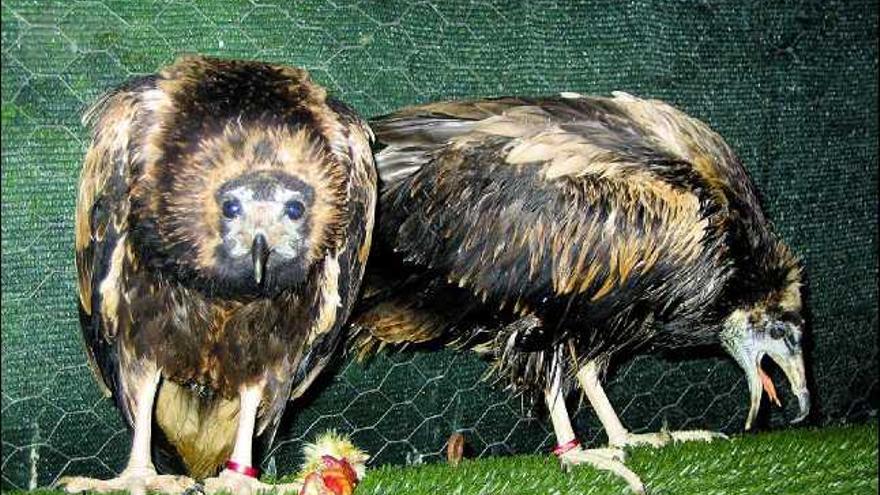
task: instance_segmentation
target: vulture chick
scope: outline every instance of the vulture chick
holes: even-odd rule
[[[107,481],[73,477],[62,481],[68,491],[150,490],[181,493],[192,481],[184,476],[157,475],[157,469],[184,472],[197,479],[221,474],[204,482],[208,492],[250,493],[270,487],[257,481],[253,450],[269,446],[288,400],[301,395],[333,356],[360,285],[370,244],[376,197],[376,177],[370,145],[372,131],[350,108],[326,95],[302,69],[252,62],[186,56],[157,74],[134,79],[103,97],[85,119],[93,134],[81,174],[76,214],[76,257],[82,330],[92,367],[133,431],[130,459],[120,477]]]
[[[700,431],[633,435],[622,425],[599,383],[612,357],[651,350],[720,345],[745,369],[752,399],[746,427],[754,420],[764,389],[775,399],[773,384],[761,368],[762,357],[768,355],[784,370],[799,401],[802,420],[810,408],[802,355],[801,272],[795,257],[773,231],[760,206],[754,186],[729,146],[707,126],[664,103],[615,92],[613,99],[565,93],[556,98],[514,98],[438,103],[404,109],[371,122],[382,150],[376,157],[381,183],[377,249],[368,272],[363,305],[356,318],[361,351],[377,344],[419,342],[442,338],[492,355],[495,370],[508,378],[512,388],[537,390],[544,394],[559,445],[554,451],[565,464],[588,463],[623,475],[635,490],[643,489],[640,480],[621,463],[623,446],[641,443],[660,445],[670,440],[711,439],[724,435]],[[580,385],[606,430],[611,449],[584,450],[578,445],[565,405],[564,396],[575,383]]]

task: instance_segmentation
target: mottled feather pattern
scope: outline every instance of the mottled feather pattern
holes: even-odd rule
[[[213,195],[219,184],[248,170],[252,172],[278,170],[298,176],[317,188],[314,218],[323,228],[313,230],[312,249],[305,264],[310,264],[328,247],[339,247],[345,228],[348,191],[348,166],[333,158],[334,142],[346,140],[336,132],[325,134],[318,130],[336,130],[335,114],[327,104],[325,91],[310,82],[305,72],[298,69],[258,65],[235,61],[216,61],[209,63],[200,58],[186,58],[165,71],[157,84],[159,94],[151,94],[152,119],[138,166],[143,169],[132,189],[132,201],[138,221],[145,224],[145,234],[138,239],[152,263],[208,284],[203,273],[211,267],[220,236],[216,226],[220,216]],[[259,122],[258,126],[241,126],[243,121]],[[161,217],[172,218],[166,222],[156,221]],[[193,247],[198,256],[190,256]]]
[[[517,98],[438,103],[405,109],[371,122],[382,149],[376,156],[383,189],[377,233],[381,250],[404,261],[411,282],[404,291],[369,290],[380,295],[356,320],[368,330],[356,345],[364,349],[372,348],[371,338],[397,343],[421,341],[430,335],[491,352],[496,355],[495,369],[521,386],[541,388],[562,347],[562,364],[568,377],[589,359],[607,364],[618,351],[652,345],[701,345],[716,342],[719,322],[730,306],[787,291],[796,262],[771,231],[744,168],[724,141],[709,127],[662,102],[616,93],[612,99],[567,94],[561,97]],[[462,290],[480,304],[469,310],[470,327],[462,316],[442,324],[443,300],[418,287],[430,287],[439,280],[446,284],[446,296],[457,298]],[[522,351],[523,319],[539,322],[546,350]],[[430,331],[418,330],[413,322],[428,321]]]
[[[126,199],[131,179],[129,164],[136,146],[131,137],[141,112],[140,94],[154,84],[153,76],[133,80],[100,98],[84,115],[83,122],[92,129],[92,142],[81,169],[75,217],[75,242],[81,326],[91,367],[105,394],[118,393],[115,352],[107,335],[116,335],[115,323],[121,317],[115,310],[102,318],[109,323],[105,329],[100,317],[96,318],[96,310],[103,304],[100,292],[101,283],[111,288],[116,280],[106,281],[108,274],[120,271],[123,247],[117,248],[117,244],[128,226],[129,203]],[[129,402],[117,395],[117,402],[124,405]],[[130,411],[124,410],[124,415],[128,416]]]
[[[299,395],[332,358],[359,288],[369,246],[375,207],[376,175],[370,146],[371,130],[351,109],[332,99],[300,69],[245,61],[232,61],[186,56],[157,74],[130,81],[101,99],[85,119],[92,129],[92,140],[83,168],[77,207],[76,242],[83,333],[93,365],[131,424],[136,379],[150,366],[161,371],[167,391],[160,385],[156,408],[159,447],[166,450],[196,477],[211,475],[231,449],[233,429],[218,424],[238,421],[229,408],[242,384],[265,383],[257,429],[268,446],[291,394]],[[291,260],[271,265],[261,285],[223,257],[218,189],[243,177],[284,178],[307,189],[310,213],[302,228],[304,250]]]
[[[339,154],[346,154],[351,169],[350,180],[348,185],[349,201],[346,209],[349,219],[346,236],[349,241],[339,253],[335,262],[340,266],[335,282],[340,297],[323,301],[324,309],[333,313],[332,322],[329,326],[319,320],[310,337],[310,350],[303,358],[297,374],[297,380],[302,384],[292,391],[292,397],[297,397],[305,391],[305,387],[316,377],[315,371],[325,366],[342,336],[347,318],[354,306],[360,287],[371,245],[376,205],[376,189],[377,177],[370,144],[374,138],[371,128],[355,112],[339,101],[331,99],[327,103],[339,118]]]
[[[392,212],[404,211],[405,219],[396,230],[394,223],[384,234],[396,236],[396,248],[414,262],[443,270],[451,283],[472,289],[477,296],[519,307],[531,299],[548,295],[584,294],[588,299],[598,300],[632,277],[651,272],[655,264],[676,265],[696,261],[710,235],[708,219],[702,217],[700,198],[675,184],[655,180],[660,173],[639,164],[651,159],[655,169],[676,166],[669,158],[645,153],[626,161],[630,149],[605,149],[603,154],[586,154],[566,149],[564,140],[545,148],[544,133],[524,131],[520,134],[532,138],[513,142],[509,137],[481,133],[479,125],[475,133],[481,140],[477,146],[472,135],[453,142],[446,151],[412,177],[389,185],[383,196]],[[557,166],[556,157],[571,154],[583,160],[591,170],[582,170],[575,174],[546,174]],[[553,288],[548,294],[524,293],[535,288]],[[581,135],[567,133],[571,141],[581,142]],[[600,161],[604,155],[612,161]]]

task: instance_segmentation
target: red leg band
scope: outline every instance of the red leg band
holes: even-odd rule
[[[557,456],[560,456],[567,452],[580,446],[580,442],[576,439],[575,439],[557,446],[552,450],[552,453]]]
[[[241,464],[237,462],[231,460],[227,460],[225,464],[225,468],[227,469],[252,478],[258,478],[259,474],[259,470],[255,467]]]

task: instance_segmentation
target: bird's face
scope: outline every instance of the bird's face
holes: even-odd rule
[[[766,308],[764,306],[737,310],[725,322],[721,337],[723,346],[745,371],[750,392],[750,408],[747,418],[745,428],[750,429],[760,406],[762,391],[766,391],[771,401],[780,405],[773,382],[760,366],[765,355],[773,360],[784,372],[789,382],[792,392],[798,399],[799,413],[792,423],[800,422],[808,415],[810,407],[810,396],[807,388],[802,346],[803,321],[799,309]]]
[[[166,275],[212,294],[233,297],[267,296],[302,287],[322,259],[339,245],[344,235],[347,194],[346,170],[329,152],[320,137],[307,127],[290,128],[249,121],[233,121],[220,130],[206,131],[188,148],[167,162],[158,161],[138,186],[134,218],[138,219],[138,244],[147,262],[164,269]]]
[[[246,174],[229,181],[220,187],[216,195],[217,207],[221,213],[219,229],[221,238],[220,253],[221,262],[227,266],[227,274],[251,281],[261,287],[268,278],[272,284],[277,284],[280,278],[287,278],[286,282],[296,282],[288,279],[305,273],[305,255],[310,249],[309,243],[311,224],[310,211],[314,204],[315,189],[294,176],[281,172],[261,171]],[[247,280],[241,280],[247,286]]]

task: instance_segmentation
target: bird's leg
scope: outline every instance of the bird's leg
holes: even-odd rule
[[[551,420],[559,447],[575,445],[557,454],[564,468],[569,468],[574,465],[588,464],[597,469],[609,471],[623,478],[635,493],[644,493],[644,486],[639,477],[623,464],[624,454],[622,450],[614,448],[592,449],[585,449],[576,443],[576,436],[573,430],[560,385],[561,378],[558,366],[550,386],[545,392],[545,398],[550,414]]]
[[[598,368],[595,362],[591,361],[578,371],[577,377],[592,407],[596,413],[606,432],[610,446],[620,448],[636,445],[650,445],[656,447],[661,447],[672,441],[690,441],[694,440],[711,441],[717,439],[728,439],[724,433],[701,430],[671,431],[664,431],[653,433],[635,434],[628,431],[622,424],[609,401],[601,385],[598,375]]]
[[[133,494],[143,494],[147,492],[171,493],[178,494],[194,485],[194,481],[186,476],[168,475],[158,475],[151,461],[150,450],[153,405],[160,378],[160,372],[153,367],[134,382],[134,420],[131,452],[127,466],[118,477],[108,480],[101,480],[83,477],[65,477],[58,481],[58,485],[71,494],[85,491],[101,493],[124,491]]]
[[[239,420],[234,447],[229,460],[236,465],[245,468],[252,467],[252,447],[255,428],[256,418],[263,391],[263,383],[255,385],[243,385],[239,391],[240,406],[239,411]],[[238,495],[251,495],[264,492],[271,492],[279,494],[292,493],[298,493],[303,485],[297,482],[285,484],[272,485],[264,483],[253,477],[227,467],[216,477],[205,479],[204,484],[206,494],[230,493]]]

